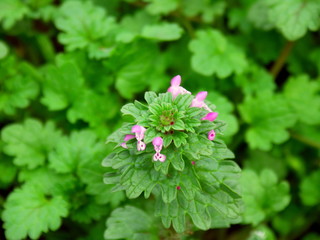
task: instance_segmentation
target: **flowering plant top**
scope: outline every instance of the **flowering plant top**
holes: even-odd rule
[[[194,96],[181,86],[181,76],[176,76],[171,81],[171,85],[166,93],[157,94],[153,92],[145,92],[146,104],[138,101],[124,105],[121,110],[124,115],[130,115],[133,119],[107,138],[107,142],[112,142],[117,144],[113,152],[103,160],[103,166],[112,167],[115,171],[105,176],[105,184],[116,184],[113,190],[125,190],[128,198],[137,198],[143,191],[146,198],[153,194],[156,200],[156,215],[161,216],[164,227],[168,227],[172,224],[176,231],[181,232],[185,229],[185,216],[190,216],[196,226],[201,229],[221,226],[214,226],[219,218],[223,218],[223,222],[226,226],[238,221],[240,208],[240,198],[237,181],[240,171],[239,167],[232,161],[226,159],[233,159],[233,154],[219,137],[224,131],[225,123],[218,120],[218,113],[213,111],[216,107],[206,100],[207,92],[200,92]]]

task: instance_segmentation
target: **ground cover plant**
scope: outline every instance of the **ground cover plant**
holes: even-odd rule
[[[294,239],[311,240],[320,239],[320,168],[320,2],[316,0],[138,0],[0,0],[0,212],[1,220],[0,239],[60,239],[96,240],[109,239],[174,239],[253,240]]]

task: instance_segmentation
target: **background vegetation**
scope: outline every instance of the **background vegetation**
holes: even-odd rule
[[[98,239],[231,239],[299,239],[308,240],[319,239],[320,193],[320,77],[320,1],[314,0],[139,0],[0,0],[0,127],[1,131],[0,154],[0,211],[3,230],[0,230],[0,239]],[[185,233],[177,234],[171,229],[165,231],[159,219],[153,216],[153,202],[142,197],[129,201],[123,193],[111,193],[111,186],[102,183],[102,176],[107,170],[101,167],[101,161],[112,149],[104,143],[107,136],[122,124],[120,106],[135,99],[142,100],[144,91],[166,92],[172,77],[178,74],[182,76],[184,87],[193,92],[204,90],[209,92],[209,100],[216,104],[220,119],[229,123],[224,139],[236,156],[236,160],[243,170],[241,181],[243,192],[244,210],[239,224],[224,228],[200,231],[191,225]]]

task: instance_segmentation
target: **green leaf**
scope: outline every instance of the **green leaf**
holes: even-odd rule
[[[105,172],[105,168],[102,167],[100,163],[100,158],[97,156],[88,161],[84,162],[80,164],[78,171],[78,176],[79,174],[81,180],[86,184],[86,192],[90,195],[94,196],[96,203],[101,204],[105,204],[110,203],[112,207],[118,206],[124,200],[125,196],[123,192],[111,192],[112,185],[107,186],[103,181],[103,175]]]
[[[157,17],[149,15],[146,11],[135,11],[137,12],[133,15],[126,15],[122,18],[116,37],[116,41],[127,43],[131,42],[136,38],[141,35],[142,30],[146,23],[150,24],[156,21]]]
[[[72,198],[73,204],[71,209],[70,210],[70,218],[74,221],[78,222],[82,224],[88,224],[92,222],[92,221],[96,221],[107,215],[108,211],[108,209],[104,206],[96,202],[94,197],[86,194],[82,188],[81,187],[78,189],[74,189],[78,191],[74,193],[71,198]]]
[[[271,149],[272,143],[279,144],[284,142],[289,138],[289,134],[286,129],[294,125],[296,121],[296,116],[290,109],[285,99],[281,95],[261,94],[254,98],[247,98],[239,107],[240,112],[242,117],[250,126],[245,135],[246,140],[249,144],[252,149],[256,148],[267,151]]]
[[[248,236],[247,240],[275,240],[276,238],[275,234],[274,234],[270,228],[264,225],[261,225],[253,229],[250,233],[249,238]]]
[[[140,118],[142,113],[142,111],[136,107],[133,103],[129,103],[125,105],[121,108],[121,112],[125,115],[130,115],[134,117],[135,118]]]
[[[198,115],[196,114],[202,111],[201,110],[200,108],[196,108],[190,107],[191,104],[194,97],[192,95],[188,94],[180,94],[175,98],[174,103],[180,111],[181,110],[186,110],[189,114],[190,118],[191,117]]]
[[[296,77],[291,77],[286,83],[284,89],[284,95],[288,101],[289,105],[290,105],[300,121],[307,124],[320,124],[320,98],[319,94],[320,90],[320,86],[319,82],[314,81],[310,81],[308,75],[301,75]],[[312,105],[312,108],[307,107]]]
[[[243,215],[244,221],[246,223],[251,223],[256,225],[263,221],[269,217],[282,210],[289,204],[290,200],[289,189],[289,185],[287,182],[283,181],[279,183],[276,175],[273,171],[268,169],[264,169],[259,176],[254,171],[250,170],[244,170],[242,176],[241,180],[241,184],[243,191],[243,200],[245,204],[245,211]]]
[[[217,19],[218,17],[222,16],[225,10],[225,8],[227,4],[226,3],[222,1],[218,1],[212,2],[204,0],[199,0],[196,2],[192,0],[185,0],[181,2],[182,8],[181,8],[185,15],[189,17],[194,17],[200,15],[202,20],[206,23],[211,23]]]
[[[282,157],[277,151],[277,150],[269,152],[259,151],[260,150],[256,150],[254,151],[250,151],[249,155],[246,160],[245,158],[244,164],[244,168],[253,170],[257,173],[259,173],[264,169],[269,169],[275,172],[279,178],[280,179],[282,179],[286,177],[288,172],[286,160],[285,162]]]
[[[159,133],[153,128],[148,128],[145,133],[144,141],[146,144],[151,142],[155,137],[159,136]]]
[[[19,0],[2,0],[0,3],[0,10],[1,8],[0,17],[0,21],[2,24],[4,29],[9,29],[13,27],[16,22],[22,20],[26,15],[30,13],[30,10],[27,5]]]
[[[76,177],[69,174],[60,174],[46,167],[42,167],[37,169],[29,170],[23,170],[19,172],[18,180],[26,184],[31,185],[42,191],[48,195],[58,196],[59,195],[64,195],[65,197],[69,196],[70,191],[74,189],[78,180]]]
[[[82,120],[89,123],[93,127],[104,125],[107,120],[113,118],[118,112],[120,107],[117,96],[114,94],[109,92],[101,94],[98,94],[97,92],[89,90],[85,90],[82,94],[74,103],[72,107],[68,110],[67,115],[68,120],[72,123],[74,123],[78,120]]]
[[[69,106],[76,101],[82,94],[82,90],[84,86],[84,80],[81,75],[79,68],[75,64],[70,62],[67,62],[62,65],[58,67],[51,65],[45,68],[44,72],[46,80],[44,83],[43,95],[41,102],[45,105],[51,110],[55,111],[64,109]]]
[[[143,40],[145,41],[136,41],[130,44],[118,46],[116,51],[115,51],[110,59],[105,66],[113,72],[116,80],[115,87],[119,91],[120,95],[128,99],[133,98],[134,94],[140,92],[146,88],[151,82],[152,76],[157,73],[155,70],[155,63],[157,59],[153,57],[158,54],[157,46],[153,43],[149,41]]]
[[[2,139],[5,143],[4,148],[4,152],[9,155],[14,157],[14,163],[19,166],[26,166],[30,169],[40,166],[44,165],[48,154],[53,148],[60,139],[60,131],[56,130],[52,122],[48,122],[44,125],[37,120],[33,119],[28,119],[22,124],[14,124],[6,126],[2,131],[1,135]]]
[[[161,24],[146,25],[143,27],[142,32],[142,37],[149,39],[153,39],[161,41],[171,41],[176,40],[180,38],[183,32],[183,30],[178,24],[174,23],[164,22],[159,23]]]
[[[210,156],[213,152],[213,148],[212,150],[213,144],[213,143],[205,137],[203,136],[198,136],[195,134],[190,134],[186,145],[184,150],[186,155],[187,154],[191,156],[191,158],[199,159],[202,156]]]
[[[276,86],[273,78],[265,69],[258,65],[253,64],[255,63],[250,63],[250,66],[241,74],[236,76],[235,79],[236,84],[239,86],[246,96],[264,93],[264,94],[271,93],[275,90]]]
[[[23,239],[28,236],[33,239],[38,239],[42,233],[46,233],[50,230],[56,230],[61,226],[62,218],[68,216],[68,203],[60,196],[53,196],[47,195],[35,186],[30,184],[31,185],[25,185],[21,188],[15,189],[9,196],[4,206],[5,208],[2,217],[4,222],[5,234],[8,239]]]
[[[320,192],[319,188],[320,178],[320,170],[316,170],[309,175],[304,178],[300,185],[300,199],[301,197],[303,203],[308,206],[315,206],[319,204],[320,202]]]
[[[100,155],[101,159],[104,152],[104,146],[102,142],[98,143],[96,134],[88,130],[84,130],[79,132],[74,131],[69,137],[64,137],[60,139],[57,143],[54,150],[49,154],[49,163],[50,167],[60,173],[71,173],[76,172],[79,165],[93,160]]]
[[[9,53],[9,49],[6,43],[5,45],[5,42],[1,41],[0,41],[0,60],[1,60],[7,57],[8,53]]]
[[[308,30],[315,31],[319,29],[320,25],[320,5],[319,1],[315,0],[304,1],[302,0],[285,0],[281,1],[273,0],[268,0],[267,2],[269,9],[268,13],[270,21],[272,21],[288,40],[296,40],[302,37],[306,34]]]
[[[24,72],[24,68],[30,68],[34,71],[33,67],[31,65],[24,63],[20,63],[13,57],[10,56],[0,62],[0,66],[1,70],[0,75],[0,83],[1,87],[0,92],[0,112],[4,112],[5,114],[12,115],[16,113],[17,108],[21,109],[26,108],[29,104],[31,100],[35,99],[39,91],[39,87],[34,76],[26,72]]]
[[[144,97],[147,103],[150,105],[154,102],[157,97],[157,94],[155,92],[149,91],[145,93]]]
[[[167,158],[167,160],[169,160],[174,168],[179,171],[183,171],[185,165],[184,160],[181,153],[177,152],[172,153],[171,151],[171,153]]]
[[[146,10],[152,14],[168,14],[168,13],[177,9],[178,5],[178,0],[143,0],[151,3],[147,5]]]
[[[6,158],[0,154],[0,172],[2,173],[0,176],[0,189],[5,189],[13,183],[15,179],[17,173],[17,169],[10,160]]]
[[[71,51],[77,49],[87,49],[91,58],[96,58],[98,59],[108,57],[113,48],[112,40],[108,39],[115,26],[114,18],[106,16],[104,9],[93,5],[92,2],[70,1],[66,1],[60,7],[58,16],[55,19],[55,26],[63,32],[59,34],[58,38],[61,43],[67,46],[67,50]],[[74,12],[76,14],[70,14],[70,12]],[[80,23],[78,19],[82,19]]]
[[[191,61],[192,68],[197,72],[203,75],[208,76],[215,74],[220,78],[224,78],[229,76],[233,73],[239,74],[243,72],[243,71],[247,65],[247,61],[242,49],[230,42],[220,31],[216,30],[211,30],[198,30],[196,33],[196,38],[190,42],[189,47],[190,50],[193,54]]]
[[[126,206],[124,207],[115,209],[111,214],[107,221],[107,228],[104,234],[104,239],[116,239],[139,240],[154,240],[159,239],[158,237],[159,235],[155,228],[154,230],[153,220],[148,214],[138,208],[130,206]]]
[[[287,235],[291,232],[293,232],[298,229],[302,229],[305,224],[305,217],[308,211],[308,209],[304,208],[302,208],[300,202],[297,204],[293,202],[291,202],[289,206],[283,211],[275,216],[272,220],[272,226],[276,231],[280,233],[281,236]],[[293,222],[292,219],[296,219]]]

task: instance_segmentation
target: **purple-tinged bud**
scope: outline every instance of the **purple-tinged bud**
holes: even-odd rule
[[[136,134],[135,135],[135,136],[138,141],[139,141],[143,140],[144,136],[144,134],[146,130],[144,127],[138,125],[134,125],[132,128],[131,132]]]
[[[197,163],[194,161],[192,161],[191,164],[194,165]]]
[[[178,75],[174,77],[173,77],[171,81],[171,86],[180,86],[181,82],[181,77],[182,76]]]
[[[191,92],[187,91],[187,90],[180,86],[181,82],[181,77],[182,76],[178,75],[173,78],[172,78],[171,82],[171,86],[168,88],[167,92],[171,92],[171,93],[173,97],[174,100],[179,94],[191,94]]]
[[[198,101],[202,101],[203,102],[206,98],[208,93],[205,91],[201,91],[203,92],[199,92],[196,96],[195,99]]]
[[[176,188],[177,190],[181,190],[181,186],[177,186]]]
[[[207,97],[207,92],[205,91],[201,91],[203,92],[199,92],[194,99],[193,99],[191,104],[190,107],[194,107],[203,108],[208,111],[211,112],[213,111],[204,103],[205,98]]]
[[[134,136],[136,135],[127,134],[126,136],[125,134],[124,141],[126,142],[136,137]]]
[[[124,141],[124,142],[120,144],[123,148],[128,148],[126,144],[127,140],[128,142],[129,140],[134,138],[136,136],[128,134],[126,136],[125,134]]]
[[[201,119],[202,120],[207,120],[212,122],[213,121],[217,118],[218,114],[217,112],[211,112],[206,115],[206,116]]]
[[[215,131],[214,130],[210,130],[212,131],[209,131],[208,135],[208,139],[212,141],[212,139],[213,141],[216,135]]]

